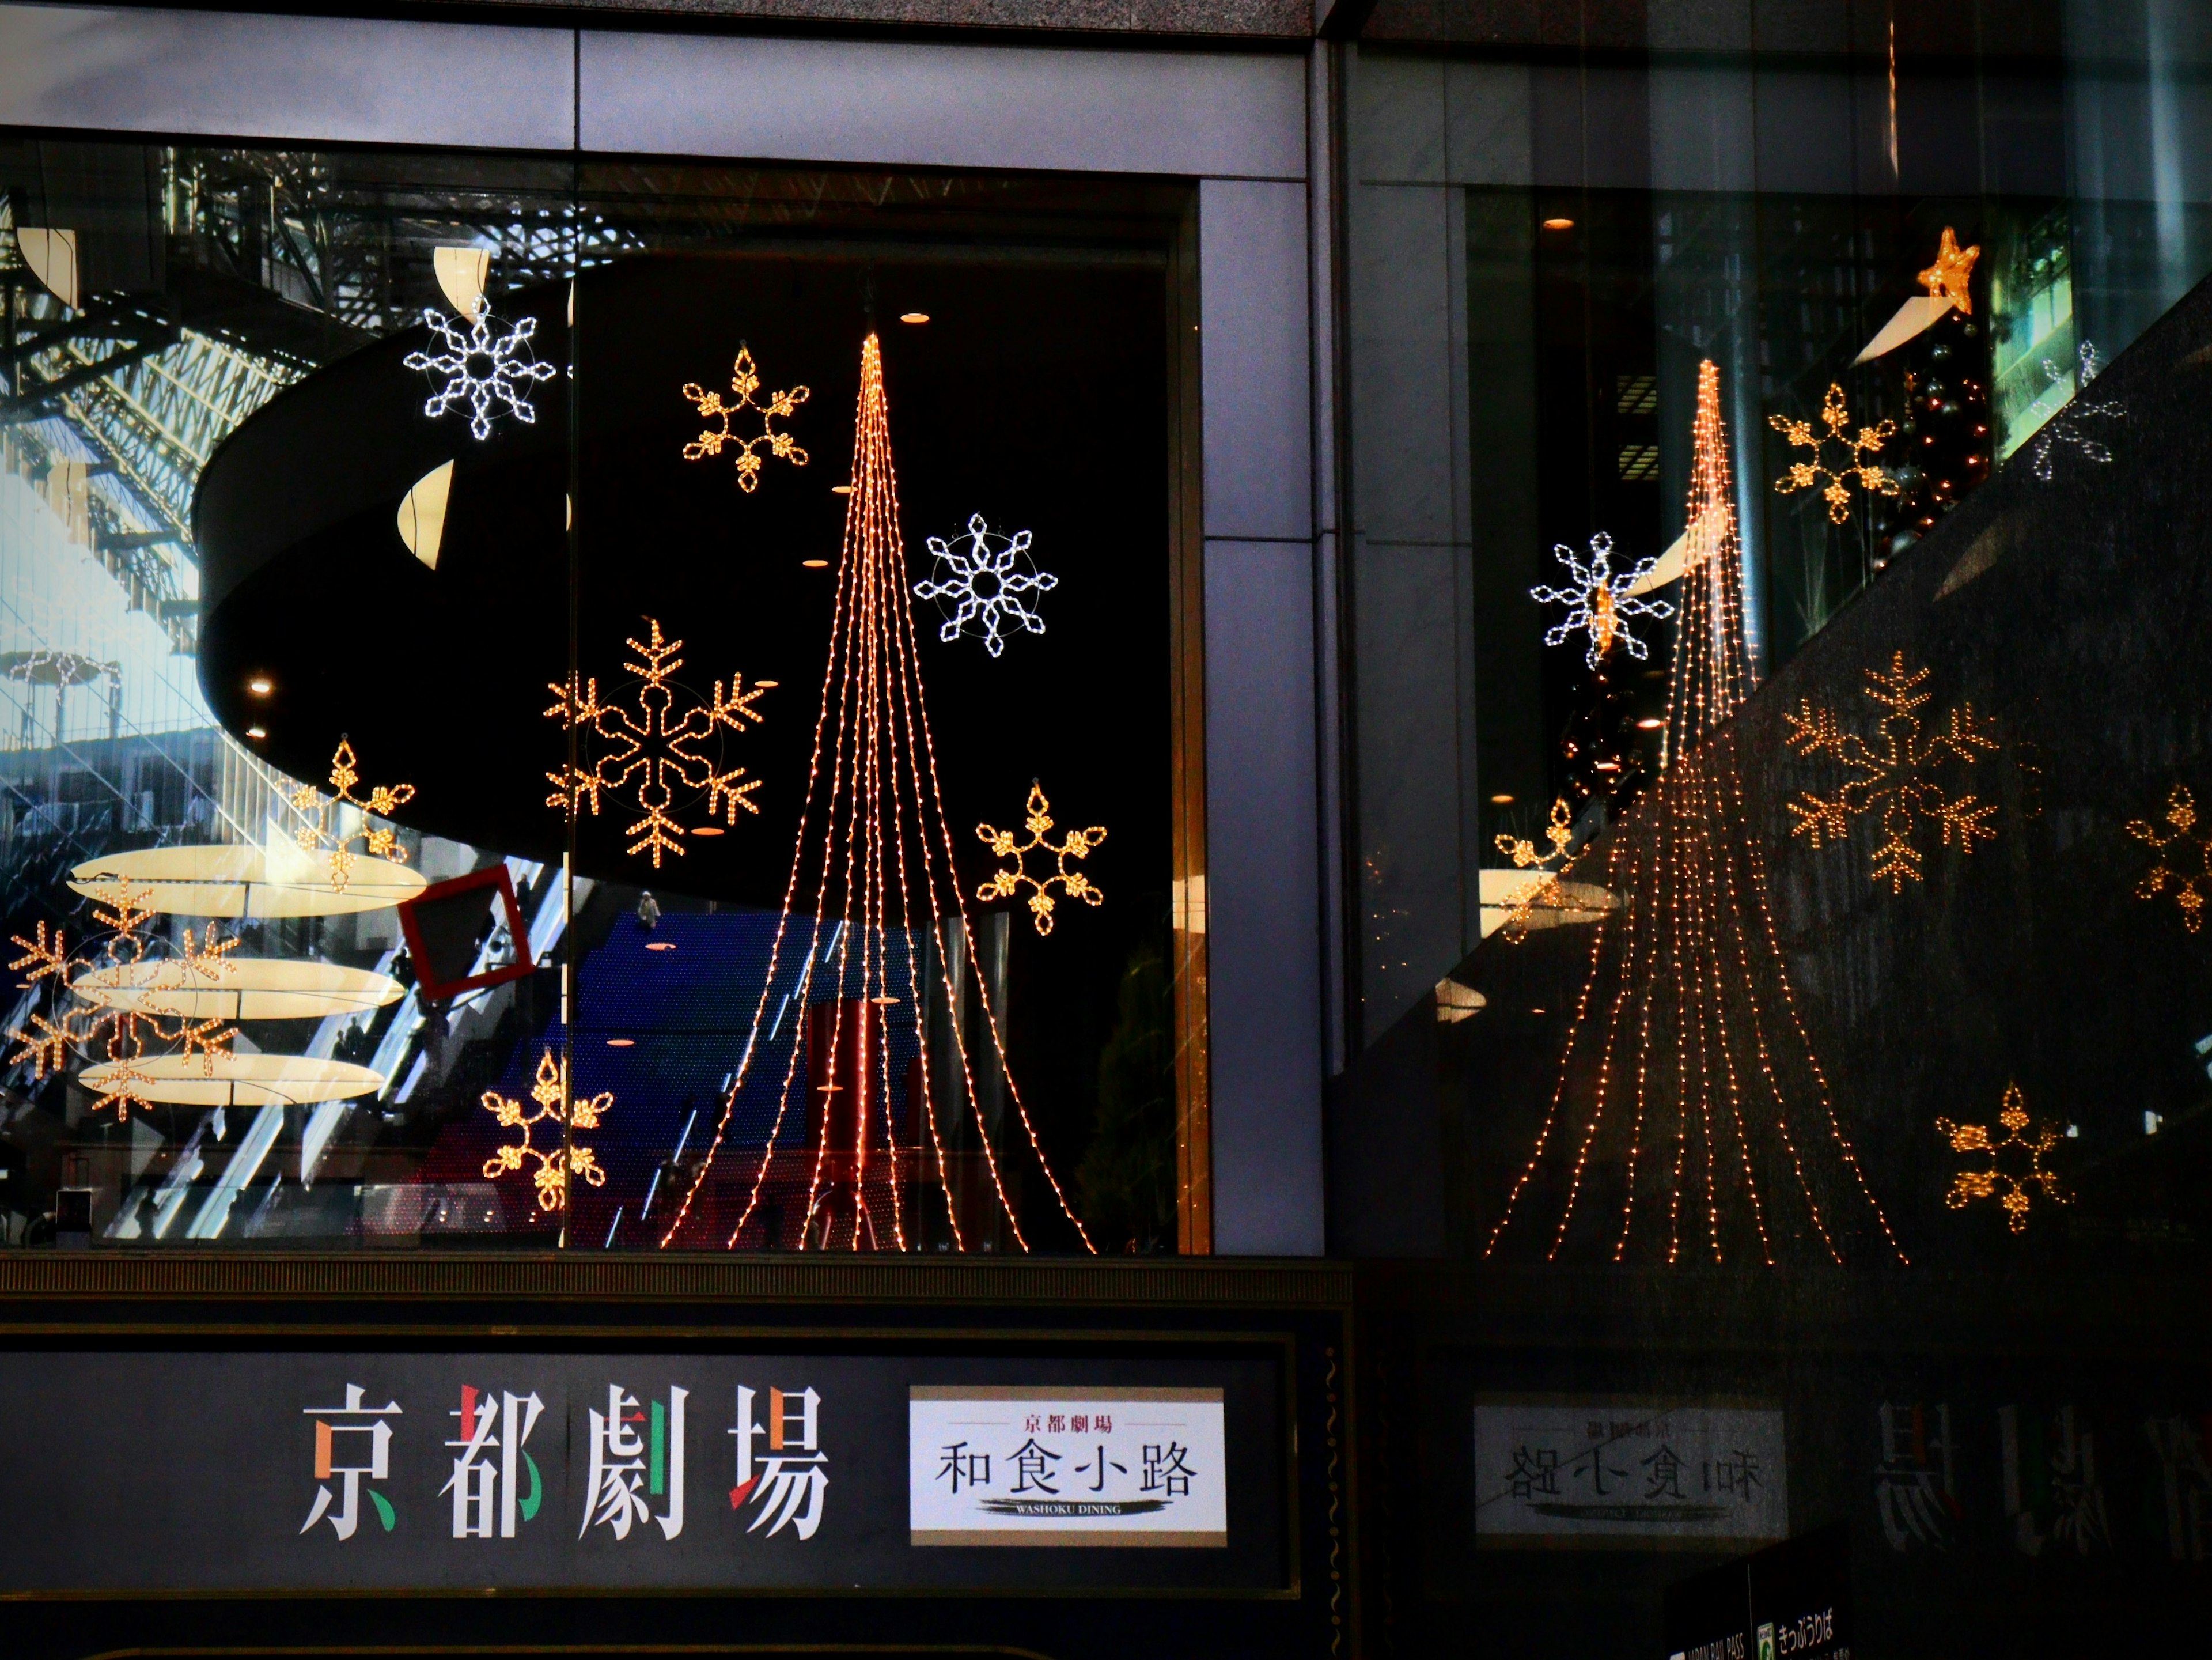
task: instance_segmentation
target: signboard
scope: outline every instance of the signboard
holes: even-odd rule
[[[1799,1536],[1669,1587],[1665,1598],[1666,1655],[1672,1660],[1851,1660],[1848,1531],[1839,1523]]]
[[[0,1561],[0,1592],[939,1587],[1282,1589],[1291,1572],[1279,1364],[1272,1356],[983,1357],[836,1354],[223,1353],[160,1352],[0,1354],[0,1416],[34,1431],[0,1439],[0,1500],[39,1519]]]
[[[1784,1414],[1759,1407],[1659,1405],[1648,1402],[1546,1400],[1480,1402],[1474,1408],[1478,1546],[1585,1545],[1619,1547],[1765,1541],[1786,1535],[1788,1517]]]
[[[1042,1391],[1031,1389],[917,1385],[908,1390],[910,1541],[915,1547],[1032,1545],[1211,1548],[1228,1545],[1223,1394],[1219,1389],[1095,1388]]]

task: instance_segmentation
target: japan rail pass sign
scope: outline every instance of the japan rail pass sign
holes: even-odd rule
[[[914,1385],[908,1389],[910,1524],[913,1546],[1016,1546],[1224,1547],[1228,1543],[1224,1393],[1219,1388],[1056,1388]]]
[[[1784,1413],[1761,1407],[1553,1400],[1481,1402],[1474,1408],[1479,1546],[1589,1544],[1618,1547],[1685,1542],[1764,1542],[1787,1535],[1788,1513]]]

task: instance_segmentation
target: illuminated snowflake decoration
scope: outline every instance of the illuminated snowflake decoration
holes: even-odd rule
[[[1626,619],[1647,616],[1664,620],[1674,615],[1671,603],[1637,598],[1629,592],[1656,569],[1657,558],[1646,558],[1625,573],[1615,575],[1611,565],[1613,545],[1609,534],[1600,532],[1591,538],[1589,559],[1585,562],[1568,546],[1555,544],[1554,555],[1569,571],[1572,587],[1539,587],[1528,592],[1539,604],[1568,605],[1569,614],[1543,635],[1547,646],[1559,646],[1578,631],[1589,634],[1586,664],[1595,670],[1617,642],[1625,647],[1632,657],[1641,661],[1648,657],[1648,648],[1627,629]]]
[[[1899,482],[1870,460],[1896,432],[1895,422],[1885,421],[1850,432],[1850,420],[1842,386],[1831,383],[1820,418],[1826,431],[1816,434],[1813,423],[1778,415],[1770,417],[1770,425],[1784,436],[1790,447],[1811,449],[1811,459],[1796,461],[1773,485],[1778,493],[1790,494],[1826,483],[1822,491],[1830,520],[1838,525],[1848,521],[1851,484],[1869,493],[1895,497],[1900,491]],[[1842,451],[1838,465],[1832,468],[1826,460],[1832,446]]]
[[[1567,908],[1568,903],[1559,880],[1574,836],[1569,803],[1564,796],[1554,800],[1543,834],[1549,843],[1548,851],[1539,851],[1532,840],[1501,834],[1493,838],[1498,851],[1510,858],[1516,869],[1536,872],[1527,886],[1507,901],[1507,913],[1497,930],[1510,946],[1521,943],[1529,933],[1537,911]]]
[[[530,347],[538,325],[535,317],[524,317],[495,339],[489,301],[480,296],[465,331],[437,309],[425,309],[422,321],[438,336],[437,350],[410,352],[403,361],[405,367],[445,379],[422,408],[426,417],[439,419],[459,404],[469,408],[471,435],[480,441],[489,438],[498,404],[521,423],[534,424],[535,414],[527,393],[530,385],[551,379],[559,372],[554,364],[536,361]]]
[[[1908,672],[1901,651],[1887,670],[1869,669],[1867,696],[1886,711],[1871,739],[1842,730],[1833,710],[1814,708],[1803,700],[1796,712],[1784,712],[1788,744],[1801,757],[1828,755],[1850,775],[1831,797],[1806,790],[1787,806],[1794,821],[1791,836],[1804,836],[1816,850],[1826,840],[1847,841],[1852,818],[1879,811],[1884,838],[1871,854],[1871,880],[1889,882],[1893,896],[1902,892],[1904,882],[1924,880],[1916,833],[1923,821],[1937,826],[1942,845],[1971,854],[1978,839],[1994,840],[1996,804],[1982,802],[1972,793],[1953,796],[1932,774],[1943,766],[1970,766],[1998,747],[1985,722],[1978,726],[1970,703],[1954,710],[1930,736],[1919,713],[1932,698],[1922,687],[1930,673],[1925,667]]]
[[[2142,819],[2130,820],[2126,831],[2159,853],[2158,860],[2134,890],[2137,898],[2149,900],[2172,891],[2186,930],[2193,935],[2203,926],[2207,888],[2212,888],[2212,836],[2197,832],[2198,815],[2191,790],[2178,782],[2170,793],[2163,818],[2164,829]]]
[[[630,787],[644,816],[626,828],[631,856],[649,854],[657,870],[665,854],[683,855],[686,830],[672,816],[678,790],[705,792],[708,818],[720,812],[732,826],[738,809],[757,815],[759,809],[750,798],[760,784],[740,767],[726,770],[697,747],[720,732],[743,733],[763,721],[756,702],[777,682],[764,679],[746,689],[740,674],[714,684],[710,702],[677,709],[679,686],[672,678],[682,665],[682,640],[665,641],[658,621],[647,617],[648,640],[625,642],[636,656],[623,666],[644,681],[635,696],[635,711],[601,702],[595,678],[548,684],[556,701],[544,713],[568,728],[586,728],[609,745],[588,767],[568,765],[546,775],[555,787],[547,805],[574,816],[586,804],[597,817],[602,793]]]
[[[335,798],[325,798],[316,786],[302,785],[289,797],[295,811],[313,816],[295,833],[299,847],[309,854],[328,851],[331,883],[335,892],[344,893],[356,860],[351,844],[361,842],[365,854],[404,864],[407,855],[394,827],[369,825],[368,814],[386,818],[415,796],[412,784],[373,787],[366,799],[354,795],[352,787],[360,781],[357,756],[348,740],[343,737],[334,756],[329,779]],[[348,831],[339,809],[351,806],[363,816],[359,828]]]
[[[2050,1123],[2034,1124],[2024,1105],[2021,1091],[2016,1083],[2008,1085],[1998,1121],[2004,1135],[1992,1140],[1988,1126],[1957,1124],[1945,1116],[1936,1119],[1936,1127],[1959,1154],[1987,1155],[1987,1164],[1958,1171],[1944,1201],[1949,1208],[1962,1209],[1976,1201],[1997,1196],[2005,1213],[2009,1230],[2016,1235],[2025,1230],[2031,1205],[2031,1190],[2039,1190],[2050,1202],[2068,1203],[2055,1172],[2044,1169],[2043,1159],[2062,1140],[2062,1131]]]
[[[2109,463],[2114,459],[2109,447],[2081,429],[2085,422],[2124,418],[2124,405],[2115,400],[2091,400],[2082,394],[2103,368],[2094,344],[2084,340],[2077,347],[2078,368],[2071,372],[2045,359],[2041,367],[2053,386],[2072,380],[2075,394],[2040,429],[2031,447],[2031,470],[2038,479],[2048,483],[2054,477],[2056,456],[2061,449],[2071,448],[2090,463]]]
[[[526,1159],[536,1161],[532,1174],[539,1211],[549,1214],[561,1212],[568,1195],[567,1183],[572,1175],[593,1188],[605,1186],[607,1177],[592,1149],[575,1142],[575,1132],[596,1129],[616,1100],[611,1091],[570,1102],[565,1062],[557,1062],[550,1045],[543,1053],[530,1094],[537,1106],[534,1111],[493,1090],[483,1092],[482,1104],[502,1128],[520,1130],[520,1140],[500,1146],[483,1168],[485,1177],[494,1180],[523,1168]],[[535,1146],[532,1136],[539,1126],[548,1127],[548,1146]]]
[[[1057,576],[1036,569],[1030,557],[1031,532],[1024,529],[1010,538],[990,530],[981,514],[971,516],[964,535],[950,539],[929,537],[926,545],[945,574],[914,585],[915,596],[938,602],[945,616],[938,637],[949,644],[963,634],[980,635],[990,656],[1000,656],[1009,628],[1042,635],[1046,625],[1026,605],[1024,596],[1047,593],[1058,587]]]
[[[731,390],[736,401],[726,402],[721,392],[708,392],[695,383],[686,383],[682,395],[695,404],[702,417],[717,421],[718,426],[703,431],[683,449],[684,459],[695,461],[718,456],[726,447],[736,449],[735,464],[739,488],[749,494],[757,489],[764,463],[758,449],[765,444],[769,455],[802,467],[808,464],[808,453],[796,445],[790,433],[774,430],[774,422],[788,417],[811,394],[805,385],[769,393],[765,403],[757,400],[763,384],[749,348],[742,348],[734,362]],[[732,418],[749,412],[759,416],[762,431],[747,437],[732,430]]]
[[[1103,827],[1067,830],[1057,843],[1046,839],[1054,824],[1048,800],[1035,781],[1027,800],[1024,825],[1029,839],[1018,842],[1014,833],[979,823],[976,832],[994,857],[1013,860],[1012,867],[998,869],[978,890],[978,898],[986,902],[1014,896],[1025,887],[1030,891],[1027,903],[1040,936],[1053,932],[1055,903],[1051,890],[1056,884],[1066,896],[1095,907],[1103,903],[1104,895],[1081,871],[1069,869],[1070,860],[1083,860],[1109,834]],[[1041,878],[1030,874],[1025,862],[1031,852],[1053,855],[1056,862],[1055,871]]]
[[[28,1029],[12,1029],[9,1036],[22,1046],[7,1064],[30,1063],[36,1080],[64,1068],[72,1058],[103,1065],[105,1083],[92,1110],[114,1106],[118,1122],[127,1121],[133,1105],[143,1111],[153,1104],[146,1089],[155,1081],[136,1064],[147,1057],[149,1043],[167,1053],[201,1056],[207,1075],[213,1076],[216,1056],[228,1055],[238,1029],[222,1018],[191,1020],[159,1006],[161,990],[190,991],[216,983],[232,970],[228,958],[238,940],[222,937],[212,923],[201,939],[186,928],[178,954],[148,982],[149,998],[122,1006],[100,1004],[85,977],[97,970],[112,981],[133,985],[132,970],[149,960],[150,944],[144,929],[159,914],[146,903],[151,894],[120,885],[96,897],[93,918],[111,931],[94,950],[71,954],[62,930],[40,921],[33,937],[10,936],[22,953],[9,964],[11,970],[32,970],[21,983],[27,989],[50,980],[58,990],[52,1014],[33,1013]]]

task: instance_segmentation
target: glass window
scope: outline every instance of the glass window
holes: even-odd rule
[[[1203,1026],[1202,975],[1170,910],[1195,759],[1176,747],[1182,556],[1169,512],[1185,439],[1170,421],[1172,259],[1188,203],[1172,189],[987,177],[106,143],[33,136],[0,144],[8,409],[0,484],[0,849],[16,965],[7,1067],[9,1239],[132,1244],[1158,1252],[1186,1240],[1176,1059]]]

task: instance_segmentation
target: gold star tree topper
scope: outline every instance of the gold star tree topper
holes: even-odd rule
[[[1964,314],[1972,315],[1970,286],[1971,275],[1980,250],[1978,245],[1960,249],[1952,227],[1943,228],[1935,265],[1919,273],[1917,279],[1933,298],[1945,300]]]
[[[985,902],[1013,896],[1025,886],[1030,891],[1027,901],[1039,935],[1048,935],[1053,930],[1055,903],[1050,891],[1057,884],[1066,895],[1095,907],[1103,903],[1103,893],[1080,871],[1070,871],[1067,861],[1083,860],[1108,836],[1103,826],[1067,830],[1057,844],[1046,839],[1054,824],[1048,800],[1035,780],[1027,800],[1024,824],[1029,840],[1018,842],[1013,832],[979,823],[976,832],[995,857],[1013,859],[1012,867],[998,869],[978,890],[978,897]],[[1055,871],[1040,879],[1026,872],[1026,856],[1033,851],[1054,855]]]

